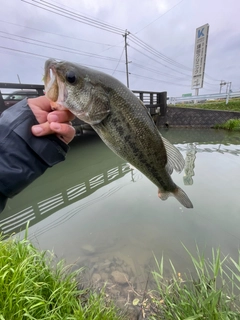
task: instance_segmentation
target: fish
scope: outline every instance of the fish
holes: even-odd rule
[[[67,109],[73,113],[76,117],[87,123],[93,128],[103,141],[113,152],[136,168],[141,172],[153,183],[158,187],[158,197],[165,201],[170,195],[175,197],[185,208],[193,208],[193,205],[185,192],[175,184],[171,177],[173,170],[180,172],[184,169],[185,161],[180,151],[161,135],[146,107],[141,100],[136,97],[133,92],[117,79],[103,72],[86,67],[78,64],[65,61],[59,61],[52,59],[48,59],[45,63],[45,72],[44,76],[45,94],[50,101],[52,109],[64,110]]]

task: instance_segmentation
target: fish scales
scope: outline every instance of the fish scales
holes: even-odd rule
[[[163,200],[167,199],[169,195],[174,195],[181,204],[188,208],[194,207],[185,192],[174,183],[170,175],[174,169],[180,172],[184,166],[184,160],[180,152],[165,139],[162,137],[143,103],[125,86],[118,80],[102,72],[87,68],[79,65],[64,61],[60,62],[50,59],[45,63],[45,76],[44,78],[47,97],[51,100],[52,108],[63,109],[67,108],[80,119],[90,124],[109,148],[118,155],[138,169],[152,181],[158,188],[158,195]]]
[[[99,124],[93,126],[94,130],[101,136],[103,141],[112,149],[114,144],[115,151],[118,155],[129,162],[144,174],[155,184],[160,187],[167,188],[167,187],[162,176],[163,173],[159,174],[159,170],[162,166],[163,170],[167,162],[167,157],[164,146],[161,139],[159,137],[159,133],[155,126],[152,125],[152,120],[149,115],[147,118],[143,116],[142,108],[144,107],[135,96],[125,94],[124,99],[121,99],[121,94],[115,89],[110,99],[114,105],[121,105],[114,114],[111,114]],[[172,181],[172,191],[176,186]],[[132,115],[134,110],[134,118]]]

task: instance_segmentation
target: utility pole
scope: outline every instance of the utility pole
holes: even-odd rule
[[[125,34],[123,36],[125,39],[125,55],[126,65],[126,69],[127,85],[128,89],[129,87],[129,75],[128,66],[129,62],[128,61],[127,46],[128,46],[127,41],[127,37],[130,33],[129,31],[125,30]]]

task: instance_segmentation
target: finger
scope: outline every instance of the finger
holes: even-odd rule
[[[51,107],[50,102],[45,96],[41,96],[39,97],[33,98],[29,98],[28,101],[28,106],[30,107],[36,118],[39,123],[43,123],[46,122],[48,113],[51,112]]]
[[[74,128],[69,123],[65,123],[51,122],[50,125],[50,129],[55,133],[56,133],[59,138],[63,141],[68,144],[74,137],[76,132]]]
[[[41,124],[33,126],[32,129],[32,133],[36,136],[42,136],[52,134],[56,134],[60,140],[61,139],[64,142],[68,144],[74,138],[75,134],[76,133],[74,128],[68,123],[60,123],[54,122],[48,123],[50,122],[46,122]]]
[[[49,112],[53,109],[51,109],[50,101],[45,97],[47,96],[41,96],[33,98],[28,98],[28,105],[29,105],[31,109],[39,109],[44,111]]]
[[[47,120],[50,122],[58,122],[63,123],[68,122],[74,119],[75,117],[70,111],[66,110],[57,110],[48,114]]]
[[[51,134],[55,133],[50,127],[50,125],[48,121],[47,122],[41,123],[42,124],[32,126],[32,133],[36,136],[42,136]]]

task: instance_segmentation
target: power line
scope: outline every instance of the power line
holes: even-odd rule
[[[166,83],[169,84],[173,84],[179,86],[189,87],[189,85],[178,83],[171,82],[163,80],[155,79],[153,78],[140,75],[138,74],[132,73],[130,74],[136,77],[141,78],[142,78],[156,82]]]
[[[137,34],[149,26],[154,23],[169,12],[179,5],[179,4],[183,2],[185,0],[182,0],[176,4],[172,7],[157,18],[152,21],[145,26],[143,27],[138,31],[133,34]]]
[[[192,68],[186,66],[168,57],[155,49],[148,44],[138,38],[134,35],[130,34],[130,39],[136,44],[146,51],[157,57],[161,59],[167,63],[171,65],[184,70],[192,73]],[[211,81],[215,81],[219,82],[220,80],[214,78],[205,73],[205,77],[210,79]],[[176,72],[178,72],[178,71],[173,69],[166,65],[164,65],[164,66],[173,70]]]
[[[188,77],[190,78],[191,76],[182,72],[178,70],[174,69],[171,67],[165,64],[164,64],[158,60],[155,59],[141,51],[131,45],[130,47],[134,49],[136,51],[140,53],[153,61],[154,61],[159,64],[173,71]]]
[[[154,69],[134,62],[130,63],[134,66],[138,67],[138,68],[146,70],[156,74],[162,75],[168,77],[173,78],[177,80],[184,80],[182,81],[186,80],[186,78],[182,78],[176,77],[176,75],[171,74],[163,72],[159,70],[158,71],[155,67]]]
[[[54,13],[58,15],[63,16],[72,20],[89,25],[93,27],[117,34],[122,35],[124,34],[124,30],[120,28],[116,27],[92,18],[89,18],[83,15],[74,12],[70,10],[64,9],[61,7],[53,4],[47,1],[41,0],[21,0],[24,2],[47,11]],[[192,72],[192,68],[185,66],[170,58],[158,51],[153,48],[138,38],[134,35],[130,34],[130,39],[136,44],[146,51],[148,52],[176,68],[182,69],[188,72]],[[171,69],[175,72],[180,72],[163,64],[162,65]],[[166,13],[171,10],[184,0],[181,0],[180,2],[166,12]],[[213,78],[212,78],[212,81],[219,81]],[[211,77],[206,74],[205,75],[207,77]],[[189,75],[184,74],[188,77]],[[157,18],[158,20],[161,16]]]
[[[192,71],[192,69],[179,63],[176,61],[168,57],[155,49],[148,44],[141,40],[137,37],[131,34],[129,36],[131,40],[132,41],[139,46],[153,55],[176,67],[182,69],[189,71]]]
[[[97,19],[87,18],[88,17],[73,12],[69,10],[63,9],[60,7],[52,4],[45,1],[42,1],[34,0],[34,4],[33,2],[28,2],[31,0],[20,0],[31,5],[53,13],[70,19],[75,21],[89,25],[94,27],[100,29],[117,34],[122,35],[124,32],[124,30],[96,20]]]
[[[68,48],[61,46],[56,45],[57,47],[57,48],[40,44],[28,42],[28,41],[21,40],[8,37],[0,36],[0,37],[25,43],[31,44],[52,49],[65,52],[72,53],[89,56],[94,58],[98,58],[112,61],[116,61],[117,59],[109,57],[103,57],[95,54],[91,54],[86,52],[79,51],[75,49],[72,50]],[[183,81],[185,80],[180,78],[176,78],[174,75],[166,74],[168,73],[163,73],[154,69],[143,66],[139,64],[133,63],[133,65],[135,65],[140,68],[145,69],[151,72],[162,74],[165,76],[172,77],[179,81]],[[47,42],[40,41],[33,39],[25,37],[18,36],[18,37],[31,40],[32,41],[48,44]],[[124,51],[124,47],[123,49],[120,58],[118,61],[116,68],[114,69],[112,74],[114,74],[121,60]],[[16,50],[4,47],[3,48],[10,50],[16,51],[28,54],[32,53],[26,52],[27,51]],[[166,81],[157,79],[153,79],[152,81],[158,81],[166,83],[171,83]],[[32,54],[33,55],[40,57],[48,58],[48,56],[36,54]],[[205,82],[204,83],[209,85],[216,86],[216,84],[212,84]],[[12,35],[12,34],[0,31],[0,32],[8,35]],[[68,50],[59,49],[58,47],[63,48],[65,48]],[[103,68],[103,69],[112,70],[112,69],[107,68]],[[134,75],[140,77],[140,75],[137,75],[132,73],[132,75]],[[152,79],[153,78],[147,77],[144,78],[148,79]],[[175,84],[177,83],[173,83],[171,84]]]
[[[98,44],[99,45],[103,45],[107,46],[112,47],[113,45],[104,43],[88,40],[71,36],[67,36],[62,34],[52,32],[39,29],[27,26],[25,26],[18,24],[12,23],[4,20],[0,20],[0,22],[6,23],[12,25],[25,28],[32,30],[37,31],[44,33],[58,36],[70,39],[81,41],[92,43]],[[114,45],[116,48],[117,45]]]
[[[166,77],[172,78],[179,81],[191,81],[191,80],[190,76],[189,78],[176,77],[176,75],[171,74],[163,72],[155,68],[155,69],[145,66],[147,65],[143,65],[133,62],[132,61],[132,66],[136,66],[138,68],[146,70],[156,74],[162,75]],[[220,84],[213,84],[206,81],[204,81],[204,88],[206,88],[206,86],[211,86],[215,87],[219,85]],[[213,89],[208,89],[211,90],[215,90]]]
[[[142,78],[151,81],[163,83],[175,85],[183,87],[189,87],[189,85],[178,83],[171,82],[163,80],[153,78],[140,75],[139,74],[131,73],[132,76],[139,78]],[[40,54],[33,53],[26,51],[20,50],[2,46],[0,46],[0,48],[12,51],[13,52],[15,52],[29,55],[34,56],[39,58],[43,58],[45,59],[50,57]],[[113,69],[105,67],[101,67],[93,65],[85,64],[81,64],[88,67],[99,69],[102,69],[110,71],[113,71]],[[125,73],[125,71],[117,70],[116,71],[116,67],[114,71],[121,73]],[[61,60],[61,59],[57,57],[52,57],[57,60]],[[214,90],[212,89],[204,89],[207,90]]]
[[[45,58],[49,59],[49,56],[44,55],[40,54],[32,53],[27,51],[11,48],[3,46],[0,46],[0,48],[8,50],[14,52],[25,54],[37,57],[47,59]],[[103,69],[111,71],[113,71],[114,70],[110,68],[97,66],[93,65],[85,64],[81,64],[81,65],[93,68],[99,69]],[[125,71],[117,70],[116,71],[116,72],[123,73],[125,73]],[[58,57],[53,57],[53,59],[60,60],[62,59]],[[72,62],[77,64],[79,63],[77,62]]]
[[[204,75],[211,80],[214,81],[220,82],[222,80],[214,78],[210,76],[206,73]]]
[[[117,69],[122,58],[122,56],[124,52],[125,47],[123,47],[119,60],[112,74],[113,76],[114,74]]]
[[[83,15],[83,13],[79,11],[77,12],[75,8],[71,7],[61,3],[61,9],[65,8],[71,11],[75,11],[74,12],[82,15],[86,18],[93,19],[91,20],[98,21],[99,23],[103,22],[101,23],[107,24],[104,20],[98,19],[100,18],[96,19],[96,18],[84,13]],[[53,1],[55,0],[51,0],[51,2],[56,4],[59,5],[59,0]],[[115,25],[110,25],[113,27],[115,27],[120,29],[122,28],[119,28],[119,27]],[[49,1],[43,0],[39,0],[42,2],[48,2],[49,4]],[[31,0],[34,1],[36,0]]]
[[[169,69],[184,76],[190,78],[188,79],[192,79],[192,74],[183,73],[183,72],[173,68],[155,59],[150,56],[145,54],[145,53],[140,50],[139,50],[131,45],[130,47],[137,51],[148,58],[155,62],[156,62]],[[157,57],[159,57],[159,55],[155,53],[157,52],[151,52],[153,51],[148,49],[147,47],[143,45],[142,47],[140,44],[140,47]],[[166,60],[164,60],[172,66],[176,66],[176,64],[171,63]],[[208,78],[208,77],[205,72],[205,77]],[[192,71],[189,67],[189,71],[191,71],[192,73]],[[215,84],[211,84],[209,85],[217,85]],[[215,80],[213,81],[218,81],[219,80]],[[206,83],[210,84],[205,81],[204,81]],[[182,66],[184,67],[183,64]],[[187,69],[186,71],[188,72]],[[155,51],[155,49],[153,50]],[[174,76],[173,74],[172,76]],[[214,80],[210,80],[212,81]]]
[[[4,38],[16,41],[33,45],[43,47],[60,51],[64,52],[77,54],[95,58],[100,59],[111,61],[118,61],[118,59],[110,57],[105,57],[100,55],[82,51],[75,49],[71,49],[71,48],[59,45],[52,44],[44,41],[36,40],[31,38],[20,36],[15,36],[23,39],[18,39],[10,38],[9,35],[14,36],[16,35],[9,33],[1,31],[0,32],[1,33],[8,35],[8,37],[2,36],[0,35],[1,38]],[[34,41],[38,43],[34,43],[27,41],[26,40]],[[21,40],[24,39],[26,39],[25,40]]]

